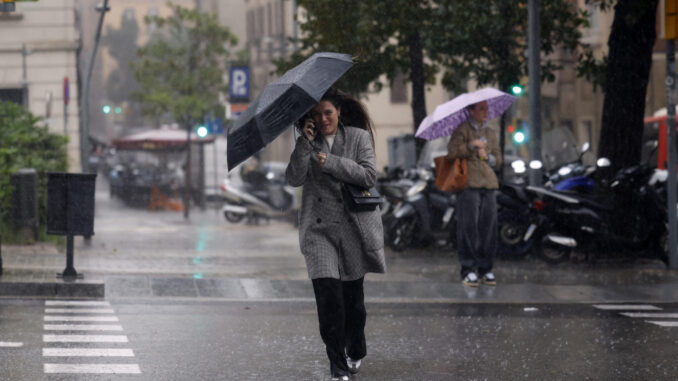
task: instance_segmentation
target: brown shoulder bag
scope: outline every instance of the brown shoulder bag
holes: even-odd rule
[[[441,190],[445,192],[458,192],[464,189],[466,185],[468,176],[467,165],[467,160],[458,158],[451,160],[444,156],[435,157],[434,159],[436,174],[436,186]]]

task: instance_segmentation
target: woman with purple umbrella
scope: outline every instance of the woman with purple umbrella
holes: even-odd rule
[[[455,129],[448,144],[448,158],[452,159],[459,158],[467,160],[468,176],[466,188],[457,195],[457,210],[458,225],[457,229],[458,251],[461,267],[462,284],[476,288],[479,283],[493,286],[497,283],[492,270],[497,244],[497,222],[496,191],[498,187],[498,181],[494,171],[501,166],[502,160],[496,132],[487,125],[488,113],[488,101],[482,101],[466,107],[466,120]]]

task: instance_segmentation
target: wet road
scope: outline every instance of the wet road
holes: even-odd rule
[[[108,302],[91,305],[71,305],[41,300],[0,300],[0,380],[324,380],[329,379],[326,358],[317,330],[314,303],[294,301],[252,302],[229,302],[146,299]],[[579,304],[526,305],[522,304],[399,304],[372,303],[368,305],[368,354],[357,380],[675,380],[678,373],[678,326],[678,304],[630,305],[616,307]],[[118,374],[64,373],[59,372],[95,372],[103,369]]]

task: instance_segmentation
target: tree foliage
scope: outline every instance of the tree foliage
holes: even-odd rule
[[[188,126],[195,121],[203,120],[209,112],[223,113],[218,103],[220,93],[225,90],[224,76],[230,53],[228,48],[237,44],[237,38],[227,27],[221,26],[214,14],[201,12],[170,3],[173,14],[167,17],[152,16],[145,19],[146,24],[155,23],[163,33],[150,40],[148,44],[138,50],[138,60],[132,63],[136,79],[140,85],[140,90],[134,93],[134,97],[142,103],[142,110],[145,115],[158,119],[169,114],[182,125]]]
[[[0,207],[3,225],[10,227],[13,189],[10,182],[10,176],[21,168],[32,168],[36,170],[38,175],[38,199],[40,223],[42,228],[46,225],[47,172],[63,172],[67,170],[67,160],[66,147],[68,139],[64,136],[50,133],[45,126],[40,124],[41,120],[20,106],[9,102],[0,102]]]
[[[433,74],[445,69],[443,83],[448,90],[460,91],[464,81],[471,78],[482,84],[495,84],[505,89],[527,75],[527,0],[489,0],[485,1],[463,0],[406,1],[350,0],[339,2],[331,0],[299,0],[299,5],[303,7],[301,49],[293,59],[280,67],[283,71],[314,52],[325,50],[345,52],[353,55],[358,63],[337,85],[357,94],[380,90],[383,85],[379,79],[382,74],[392,81],[399,72],[408,75],[413,87],[435,82]],[[578,29],[586,24],[585,14],[567,0],[543,1],[541,45],[544,57],[560,48],[572,51],[584,47],[579,45],[580,33]],[[545,80],[553,80],[555,71],[561,67],[556,59],[545,59],[542,63],[542,75]],[[418,71],[417,62],[411,56],[418,38],[423,62],[420,76],[411,76]]]

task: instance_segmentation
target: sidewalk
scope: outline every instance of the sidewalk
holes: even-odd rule
[[[4,274],[0,278],[0,297],[160,298],[164,297],[233,299],[238,300],[266,300],[313,299],[313,294],[298,243],[298,231],[289,224],[280,222],[258,225],[230,224],[215,210],[192,209],[189,222],[178,212],[152,212],[127,207],[120,200],[109,197],[106,182],[99,179],[97,183],[94,236],[89,244],[80,237],[75,237],[74,268],[85,277],[74,282],[65,282],[56,277],[66,266],[65,248],[45,243],[29,246],[1,245]],[[369,274],[366,278],[366,297],[373,302],[424,303],[543,303],[678,302],[678,270],[667,270],[661,261],[643,260],[589,264],[564,263],[554,267],[530,257],[520,261],[496,261],[494,270],[499,284],[495,287],[467,288],[460,284],[458,259],[453,251],[436,248],[403,251],[403,253],[386,250],[387,274]]]
[[[623,265],[606,265],[563,264],[556,267],[548,266],[530,258],[516,262],[497,261],[496,272],[499,282],[497,287],[481,286],[477,288],[464,287],[457,279],[456,259],[443,253],[410,252],[402,254],[388,251],[389,273],[385,275],[369,274],[366,279],[366,297],[372,303],[585,303],[678,302],[678,271],[664,269],[662,263],[651,261],[640,261]],[[289,300],[313,300],[313,291],[303,269],[303,260],[296,261],[272,258],[268,265],[289,269],[284,273],[280,272],[277,277],[254,277],[255,272],[241,270],[256,267],[256,263],[246,265],[231,263],[234,268],[232,273],[206,272],[194,272],[196,264],[184,258],[166,258],[160,261],[151,259],[106,256],[93,258],[91,254],[75,255],[75,267],[85,278],[69,283],[55,278],[65,268],[65,255],[51,245],[2,246],[4,273],[0,280],[0,297],[42,297],[143,298],[213,298],[225,300],[257,300],[266,301]],[[147,266],[154,261],[157,266]]]

